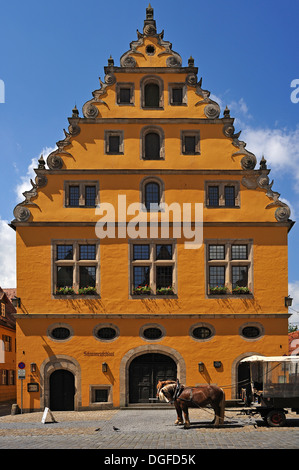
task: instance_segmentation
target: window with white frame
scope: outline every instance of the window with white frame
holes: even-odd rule
[[[174,241],[169,240],[165,241],[149,240],[135,242],[130,243],[130,286],[131,294],[136,295],[174,295],[176,292],[176,245]]]
[[[243,295],[252,294],[253,290],[253,249],[251,240],[211,240],[206,242],[206,265],[207,291],[208,295],[223,294]]]
[[[99,240],[92,240],[88,241],[84,240],[58,240],[53,242],[52,248],[53,254],[53,293],[57,295],[72,295],[76,294],[85,295],[90,295],[99,294],[99,274],[100,270],[99,261]]]

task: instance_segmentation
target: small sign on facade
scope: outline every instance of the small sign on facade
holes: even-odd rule
[[[28,383],[27,386],[27,391],[30,392],[38,392],[39,390],[39,384],[37,383]]]
[[[19,369],[18,372],[18,379],[25,379],[25,369]]]

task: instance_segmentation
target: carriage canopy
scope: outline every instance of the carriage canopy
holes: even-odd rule
[[[252,381],[262,382],[263,386],[263,397],[279,397],[286,398],[299,396],[299,356],[277,356],[267,357],[255,355],[244,359],[240,362],[247,362],[251,363],[251,373]]]

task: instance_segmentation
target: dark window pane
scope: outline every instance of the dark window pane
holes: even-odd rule
[[[158,183],[147,183],[145,187],[145,205],[147,210],[157,210],[159,209],[160,199],[160,188]]]
[[[185,147],[185,153],[188,154],[194,154],[196,149],[196,140],[195,136],[186,136],[184,137]]]
[[[106,389],[96,389],[95,392],[95,402],[108,402],[108,390]]]
[[[145,99],[145,107],[158,108],[160,103],[159,102],[159,85],[152,83],[145,85],[144,89]]]
[[[133,246],[133,259],[136,260],[144,260],[144,259],[148,260],[150,251],[149,250],[149,245],[141,245],[137,244]]]
[[[162,337],[162,332],[159,328],[151,327],[150,328],[146,328],[143,333],[143,336],[147,339],[158,339]]]
[[[87,259],[95,259],[96,257],[96,245],[80,245],[79,248],[79,258],[80,260]]]
[[[131,89],[129,88],[121,88],[119,92],[119,102],[122,103],[130,103],[131,95]]]
[[[172,286],[172,275],[173,267],[171,266],[157,266],[156,269],[156,283],[157,289],[161,288],[162,287],[168,287]]]
[[[233,266],[232,269],[232,285],[234,289],[236,286],[243,287],[247,287],[248,281],[248,267],[246,266]]]
[[[57,245],[57,260],[69,259],[73,259],[73,246],[71,245]]]
[[[209,338],[212,334],[211,330],[209,328],[205,327],[198,327],[194,329],[192,333],[193,336],[198,339],[202,339]]]
[[[232,245],[231,253],[231,257],[233,260],[238,259],[248,259],[247,245]]]
[[[80,266],[80,270],[79,272],[80,276],[79,285],[80,288],[89,287],[95,287],[96,285],[96,268],[95,266],[91,266],[87,267]]]
[[[64,287],[72,287],[73,285],[73,267],[71,266],[64,266],[62,267],[58,266],[57,269],[57,288]]]
[[[219,188],[216,186],[209,186],[208,189],[208,194],[209,206],[219,206]]]
[[[86,186],[85,189],[85,205],[94,207],[96,204],[95,200],[96,198],[96,186]]]
[[[114,328],[108,327],[102,327],[104,328],[100,328],[96,333],[96,336],[101,339],[106,339],[110,340],[116,337],[116,331]]]
[[[225,186],[224,191],[225,202],[225,206],[231,207],[235,206],[235,187],[233,186]]]
[[[153,160],[160,159],[160,138],[159,134],[155,133],[149,133],[145,135],[145,156],[144,154],[145,159]]]
[[[251,338],[258,337],[260,335],[260,331],[257,327],[251,326],[247,326],[249,327],[244,327],[242,331],[242,335],[247,338]]]
[[[56,339],[67,339],[70,335],[70,331],[68,328],[62,327],[56,327],[58,328],[54,328],[51,333],[51,336]]]
[[[223,245],[209,245],[209,258],[210,260],[221,259],[225,259],[225,246]]]
[[[79,196],[80,198],[79,186],[69,186],[69,206],[70,206],[74,207],[79,206]]]
[[[181,104],[183,100],[183,89],[181,88],[173,88],[172,91],[172,102],[175,104]]]
[[[110,135],[109,138],[109,153],[119,153],[120,145],[120,136],[118,135]]]
[[[157,260],[168,259],[168,260],[172,259],[172,245],[161,244],[156,246],[156,258]]]
[[[210,266],[209,271],[209,282],[210,288],[217,287],[221,287],[225,285],[225,267],[223,266]]]
[[[149,285],[149,276],[150,268],[147,266],[134,266],[134,270],[133,272],[134,276],[134,280],[133,280],[135,288],[139,286],[144,286]]]

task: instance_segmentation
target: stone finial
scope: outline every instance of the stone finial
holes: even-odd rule
[[[79,117],[79,112],[76,106],[77,105],[75,105],[72,111],[72,117]]]
[[[146,19],[151,20],[153,20],[154,11],[153,8],[152,9],[150,2],[148,6],[146,9]]]
[[[43,155],[41,155],[38,161],[38,169],[45,169],[45,162],[43,158]]]
[[[265,159],[263,154],[261,161],[260,162],[260,169],[265,170],[263,169],[267,169],[266,159]]]
[[[108,58],[108,66],[114,66],[114,60],[110,54],[110,58]]]
[[[194,67],[194,59],[191,55],[190,58],[188,60],[188,67]]]
[[[226,107],[223,113],[224,117],[230,117],[230,111],[227,106]]]

